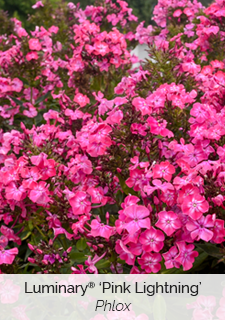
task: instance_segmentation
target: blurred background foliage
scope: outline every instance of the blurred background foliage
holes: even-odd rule
[[[23,27],[30,29],[34,26],[30,23],[28,19],[30,15],[31,15],[36,11],[31,7],[38,1],[34,0],[0,0],[0,10],[7,12],[9,17],[14,17],[22,21]],[[153,24],[151,19],[154,7],[157,3],[157,0],[125,0],[129,5],[129,7],[133,8],[133,13],[138,17],[140,22],[144,20],[146,25]],[[47,2],[50,2],[52,6],[57,7],[61,3],[73,2],[75,4],[80,3],[81,8],[85,8],[88,5],[93,5],[95,2],[95,0],[47,0]],[[213,1],[211,0],[201,0],[200,2],[206,6]],[[3,25],[0,20],[0,29]]]

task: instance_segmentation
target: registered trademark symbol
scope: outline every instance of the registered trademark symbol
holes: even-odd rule
[[[95,283],[93,282],[89,282],[88,285],[89,288],[94,288],[95,287]]]

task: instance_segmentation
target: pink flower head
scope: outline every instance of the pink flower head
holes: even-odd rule
[[[30,50],[40,51],[42,48],[42,47],[38,39],[31,38],[33,39],[30,39],[28,43],[29,43],[29,46]]]
[[[135,205],[132,205],[124,209],[123,213],[127,218],[125,226],[124,226],[127,231],[131,234],[133,234],[142,228],[146,228],[149,229],[150,227],[150,219],[145,217],[148,217],[150,213],[148,209],[146,207],[139,205]]]
[[[149,114],[150,116],[152,109],[145,99],[141,98],[142,97],[138,97],[133,99],[132,104],[136,109],[137,111],[141,111],[141,112],[143,116]]]
[[[108,112],[107,123],[112,125],[116,124],[120,124],[122,119],[123,119],[123,114],[121,110],[116,111],[116,109],[111,110],[113,111]]]
[[[26,56],[26,59],[29,61],[34,60],[38,60],[38,56],[37,52],[28,52]]]
[[[161,265],[160,263],[162,259],[162,258],[161,254],[157,253],[145,253],[140,257],[142,258],[138,258],[138,263],[140,264],[141,268],[145,270],[148,273],[156,273],[161,269]]]
[[[13,199],[17,201],[23,200],[25,197],[25,190],[23,186],[17,187],[15,183],[14,182],[10,182],[5,189],[6,197],[6,199]]]
[[[5,236],[0,236],[0,250],[3,250],[8,244],[8,238]]]
[[[203,214],[209,210],[209,204],[205,199],[204,197],[197,193],[198,194],[191,195],[185,198],[183,203],[181,207],[184,214],[188,215],[189,216],[194,220],[198,220]]]
[[[212,239],[211,240],[215,243],[220,243],[224,242],[225,232],[224,224],[224,220],[220,219],[216,219],[214,223],[214,225],[212,229],[212,230],[214,234]]]
[[[92,187],[87,190],[87,191],[91,196],[91,202],[93,203],[105,205],[107,202],[107,200],[108,198],[104,196],[104,191],[102,187],[92,188],[94,187]]]
[[[76,267],[71,267],[72,273],[73,274],[86,274],[86,270],[84,270],[84,266],[79,264],[76,266],[80,269],[74,268]]]
[[[91,208],[91,204],[87,199],[87,195],[86,193],[82,191],[79,191],[75,194],[71,195],[69,199],[69,202],[73,210],[73,213],[76,215],[87,214],[90,212]]]
[[[173,132],[167,129],[166,127],[167,123],[166,120],[158,121],[153,117],[149,117],[147,120],[147,122],[150,127],[150,131],[151,133],[156,135],[160,135],[164,137],[169,137],[169,138],[174,136]]]
[[[70,10],[75,9],[77,7],[73,4],[75,3],[70,2],[66,5],[68,6]]]
[[[49,193],[48,186],[44,181],[40,181],[39,183],[35,182],[32,185],[32,189],[30,192],[29,196],[30,200],[31,200],[35,203],[42,205],[46,205],[50,200],[49,196],[48,198]]]
[[[90,99],[87,96],[80,93],[77,93],[74,98],[74,102],[78,103],[81,106],[79,107],[84,107],[88,104],[90,103]]]
[[[169,251],[163,254],[162,253],[164,260],[165,258],[165,263],[166,269],[170,269],[175,267],[176,268],[180,268],[180,263],[176,261],[176,257],[178,254],[178,250],[176,246],[174,246],[170,248]]]
[[[181,222],[178,217],[177,214],[172,211],[167,211],[169,212],[163,211],[158,213],[159,220],[157,221],[156,226],[162,230],[169,236],[171,236],[177,229],[181,228],[182,225]]]
[[[94,53],[97,55],[105,56],[108,52],[109,54],[109,48],[108,44],[104,42],[96,41],[94,45]]]
[[[14,78],[11,82],[11,90],[17,92],[21,92],[21,91],[23,87],[23,83],[20,79],[16,78]]]
[[[152,227],[150,227],[150,229],[142,233],[139,239],[139,241],[142,245],[143,250],[147,252],[152,252],[150,251],[158,252],[162,249],[164,245],[164,241],[165,237],[162,231],[156,229]]]
[[[59,29],[59,27],[52,25],[54,26],[52,26],[47,30],[51,33],[53,33],[57,34]]]
[[[179,9],[178,9],[173,13],[173,17],[180,17],[181,16],[183,12]]]
[[[174,166],[169,163],[169,161],[164,161],[166,162],[161,162],[160,164],[156,164],[153,168],[153,178],[163,178],[169,182],[172,178],[172,176],[175,172],[175,170]]]
[[[207,217],[203,216],[199,219],[195,221],[191,219],[190,219],[186,225],[187,230],[191,232],[191,235],[192,239],[196,239],[198,241],[201,239],[207,242],[211,240],[212,239],[214,234],[213,231],[212,231],[207,228],[212,228],[214,225],[215,217],[214,217],[211,215],[210,215],[205,216]]]
[[[89,266],[88,267],[88,271],[91,273],[98,274],[98,271],[95,265],[98,261],[99,261],[105,256],[107,252],[104,253],[104,254],[99,257],[98,255],[95,255],[93,259],[92,260],[90,255],[86,261],[85,260],[85,265]]]
[[[14,260],[16,255],[17,255],[19,251],[18,252],[18,248],[14,248],[7,250],[1,249],[0,252],[0,265],[3,264],[12,264]]]
[[[43,3],[41,2],[43,1],[37,1],[36,4],[33,5],[32,8],[35,9],[42,7],[44,7]]]
[[[197,251],[193,251],[195,247],[193,244],[188,245],[183,241],[179,242],[177,242],[178,250],[179,248],[179,253],[175,259],[178,262],[183,266],[183,270],[186,271],[190,269],[191,269],[195,259],[199,254]]]
[[[97,219],[93,219],[91,223],[91,235],[94,237],[100,236],[107,239],[112,235],[113,229],[111,226],[107,225],[103,224],[105,223],[100,223]]]
[[[124,200],[124,201],[121,205],[121,206],[124,210],[125,208],[138,203],[140,200],[138,197],[132,195],[128,195]]]
[[[123,240],[118,240],[116,243],[115,249],[118,254],[120,255],[120,259],[125,260],[127,264],[132,265],[134,265],[135,259],[135,255],[126,247],[122,241]]]
[[[70,232],[67,232],[64,228],[60,227],[55,228],[53,227],[54,234],[54,238],[53,241],[55,240],[58,235],[63,234],[65,235],[67,239],[71,240],[72,239],[74,235],[69,233]]]
[[[21,245],[21,239],[15,234],[13,230],[3,225],[2,225],[0,229],[1,233],[9,240],[7,241],[13,241],[19,245]],[[0,245],[1,247],[1,243]]]

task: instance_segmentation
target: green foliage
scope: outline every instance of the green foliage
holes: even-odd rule
[[[27,21],[28,15],[33,13],[34,10],[31,8],[33,4],[37,1],[33,0],[19,0],[21,1],[15,0],[0,0],[0,8],[8,13],[10,17],[15,17],[23,22],[24,26],[27,26]]]

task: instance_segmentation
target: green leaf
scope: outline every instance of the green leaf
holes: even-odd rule
[[[83,238],[81,238],[81,239],[77,241],[76,246],[76,248],[80,251],[84,251],[86,249],[87,245],[86,240]]]
[[[165,300],[162,295],[157,294],[154,301],[153,306],[153,314],[154,320],[165,320],[166,318],[166,313],[167,309]]]
[[[25,261],[26,261],[28,257],[32,254],[32,252],[28,247],[25,255],[24,260]]]
[[[191,270],[195,270],[197,268],[208,258],[208,254],[205,252],[201,252],[198,257],[195,258],[195,262],[194,260],[193,266]]]
[[[51,93],[51,91],[48,91],[46,94],[37,99],[34,105],[36,105],[43,101],[47,98],[48,98],[48,97]]]
[[[116,198],[117,202],[121,205],[121,203],[122,203],[124,199],[124,195],[121,191],[120,189],[116,194]]]
[[[87,258],[84,253],[78,252],[71,252],[69,256],[70,256],[71,261],[73,261],[73,263],[82,263],[86,261],[87,259]]]
[[[31,235],[31,231],[28,231],[26,235],[24,236],[23,237],[21,240],[25,240],[26,239]]]
[[[18,99],[11,96],[9,97],[17,104],[23,107],[24,107],[22,101],[21,101]]]
[[[40,112],[39,111],[37,115],[34,119],[33,117],[36,126],[43,124],[45,120],[44,121],[43,114]]]
[[[28,227],[31,232],[34,228],[32,221],[33,220],[29,220],[28,223]]]
[[[95,264],[95,265],[97,269],[105,269],[110,267],[110,262],[107,260],[103,259],[99,261]]]
[[[221,251],[221,249],[215,245],[214,245],[210,243],[201,244],[197,243],[194,243],[196,247],[200,248],[201,249],[209,255],[215,257],[219,259],[221,259],[224,255]]]
[[[17,77],[22,81],[24,85],[28,85],[29,87],[29,83],[27,79],[23,77],[19,76]]]

